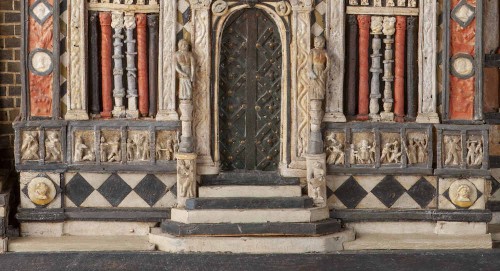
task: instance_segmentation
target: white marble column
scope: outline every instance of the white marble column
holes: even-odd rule
[[[192,51],[197,61],[195,81],[193,85],[193,104],[194,108],[193,117],[193,126],[195,149],[198,156],[198,165],[201,173],[218,173],[218,167],[215,167],[211,154],[211,117],[212,112],[210,108],[210,96],[211,56],[210,27],[210,10],[211,0],[190,0],[192,15]]]
[[[422,0],[420,4],[419,43],[419,92],[418,99],[419,97],[417,122],[422,123],[439,123],[439,117],[437,113],[437,35],[437,1],[433,0]]]
[[[328,5],[326,30],[327,48],[331,61],[327,88],[324,121],[327,122],[346,122],[346,118],[343,111],[345,60],[345,25],[346,21],[345,6],[345,0],[331,0],[326,2]]]
[[[86,16],[85,5],[86,0],[74,0],[69,3],[69,37],[70,41],[69,48],[70,57],[69,70],[69,80],[67,96],[67,111],[65,115],[65,119],[70,120],[85,120],[89,119],[88,113],[87,92],[87,85],[85,64],[86,54],[86,39],[85,20]]]
[[[292,107],[292,159],[291,168],[306,169],[305,158],[305,154],[307,153],[310,130],[309,117],[309,99],[308,94],[309,88],[308,65],[308,58],[311,48],[311,22],[310,18],[313,7],[313,0],[292,0],[291,2],[293,11],[292,16],[292,57],[292,70],[291,74],[292,78],[292,99],[295,103]]]
[[[170,0],[168,1],[161,1],[160,14],[161,29],[159,39],[160,40],[159,44],[160,48],[159,53],[159,77],[158,110],[156,119],[164,121],[171,120],[178,120],[179,118],[176,109],[176,77],[174,56],[176,51],[177,17],[177,1]]]

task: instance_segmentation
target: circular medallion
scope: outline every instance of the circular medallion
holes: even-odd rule
[[[457,180],[450,185],[449,192],[449,197],[452,203],[457,206],[463,208],[467,208],[473,205],[477,199],[477,190],[473,183],[467,180]]]
[[[28,185],[28,196],[33,203],[43,206],[48,204],[53,201],[57,193],[56,189],[53,182],[49,179],[45,177],[37,177],[32,179]]]
[[[227,13],[228,9],[228,3],[223,0],[218,0],[214,2],[212,6],[212,11],[214,15],[221,16]]]
[[[475,72],[474,67],[474,60],[471,55],[465,54],[459,54],[454,56],[453,56],[451,60],[451,71],[453,75],[461,79],[467,79],[473,76]]]
[[[289,3],[285,1],[280,1],[276,6],[276,11],[279,16],[288,16],[291,12],[292,8],[290,4]]]
[[[49,51],[45,49],[36,49],[30,53],[29,62],[29,67],[31,71],[37,75],[44,76],[45,76],[51,73],[53,69],[53,64],[52,53]]]

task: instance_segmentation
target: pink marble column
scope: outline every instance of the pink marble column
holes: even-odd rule
[[[405,97],[404,93],[405,89],[405,64],[406,32],[406,16],[396,16],[396,23],[395,46],[395,78],[394,85],[395,83],[394,98],[394,106],[395,120],[398,122],[404,122],[404,105]]]
[[[370,27],[371,17],[368,15],[358,15],[359,39],[359,84],[358,107],[358,113],[357,120],[368,120],[369,106],[369,49]]]
[[[147,14],[136,14],[137,29],[137,35],[138,65],[138,84],[139,112],[142,117],[148,116],[149,110],[149,104],[148,81],[148,57],[147,52],[148,48],[147,43]]]
[[[99,15],[101,30],[101,64],[102,86],[102,92],[103,110],[101,113],[101,117],[106,118],[111,118],[112,114],[111,112],[113,108],[112,97],[112,91],[113,85],[112,81],[113,75],[111,60],[112,60],[112,33],[111,22],[112,20],[111,13],[107,12],[101,12]]]

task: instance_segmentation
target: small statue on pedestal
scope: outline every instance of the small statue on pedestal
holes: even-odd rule
[[[192,100],[192,85],[195,79],[195,67],[196,63],[195,58],[193,53],[189,51],[189,43],[183,39],[178,42],[178,50],[175,55],[175,65],[179,80],[179,100]]]

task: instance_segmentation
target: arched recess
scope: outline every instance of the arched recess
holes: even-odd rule
[[[290,160],[290,141],[291,119],[290,108],[291,102],[290,98],[291,80],[290,55],[290,40],[291,42],[289,18],[282,17],[276,13],[274,6],[264,3],[251,6],[248,4],[238,4],[231,6],[225,14],[221,16],[213,18],[212,23],[213,34],[212,37],[213,58],[212,67],[213,76],[211,80],[211,99],[213,106],[213,111],[212,115],[213,123],[212,129],[213,139],[213,153],[214,161],[216,166],[220,166],[219,139],[219,133],[218,129],[219,125],[219,68],[221,56],[221,42],[224,29],[230,17],[237,12],[244,9],[253,8],[259,9],[265,12],[274,22],[278,26],[283,52],[282,51],[281,98],[280,153],[280,163],[279,167],[286,167]]]

